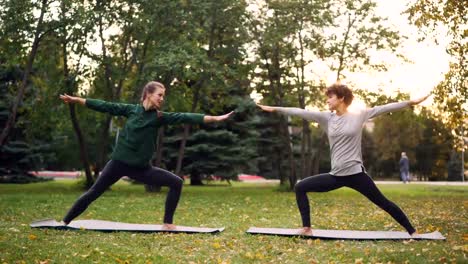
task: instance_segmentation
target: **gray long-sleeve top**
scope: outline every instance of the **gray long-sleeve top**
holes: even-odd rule
[[[362,153],[361,148],[362,130],[365,122],[368,120],[385,113],[396,111],[409,106],[409,100],[404,102],[392,103],[362,110],[356,113],[348,112],[340,116],[333,112],[311,111],[299,108],[285,107],[274,107],[276,111],[287,115],[298,116],[306,120],[317,122],[326,133],[329,140],[331,156],[331,170],[330,174],[337,176],[346,176],[362,172],[363,168]]]

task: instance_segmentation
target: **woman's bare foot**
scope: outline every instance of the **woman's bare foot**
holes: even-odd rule
[[[414,232],[411,234],[410,233],[411,238],[415,239],[413,238],[419,238],[419,236],[420,234],[416,231]]]
[[[162,229],[165,230],[175,230],[177,229],[176,226],[177,225],[165,223],[162,225]]]
[[[299,234],[302,235],[312,236],[313,234],[311,227],[304,227],[300,229],[299,230]]]

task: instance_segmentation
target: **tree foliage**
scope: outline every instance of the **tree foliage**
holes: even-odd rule
[[[381,61],[371,61],[371,53],[376,51],[385,50],[395,53],[396,49],[400,44],[401,34],[395,29],[393,29],[386,24],[387,18],[376,15],[377,3],[371,0],[348,0],[343,3],[335,4],[332,8],[336,10],[333,29],[334,33],[330,37],[326,46],[325,52],[328,52],[327,57],[331,58],[333,62],[331,69],[336,71],[336,80],[343,79],[345,71],[355,71],[367,67],[382,70],[386,69],[385,63]]]
[[[450,41],[446,49],[447,53],[451,55],[453,59],[443,81],[438,84],[434,89],[435,101],[438,105],[440,120],[446,124],[453,132],[457,138],[455,145],[458,149],[467,148],[466,141],[468,134],[466,127],[468,123],[468,45],[467,37],[468,37],[467,23],[468,25],[467,6],[465,1],[451,0],[444,1],[426,0],[418,0],[406,10],[410,21],[416,25],[422,32],[423,38],[434,37],[434,42],[438,42],[435,32],[442,27],[446,31]]]
[[[370,60],[370,51],[383,49],[394,52],[401,36],[386,25],[385,18],[376,15],[376,4],[372,1],[293,0],[250,1],[210,0],[176,1],[168,0],[99,1],[95,2],[63,0],[22,1],[0,0],[0,70],[2,85],[0,120],[8,135],[2,158],[11,159],[16,147],[24,152],[14,159],[27,161],[23,171],[38,167],[50,169],[83,169],[89,186],[92,182],[91,168],[98,175],[114,146],[116,137],[125,120],[94,112],[82,107],[64,105],[58,99],[58,94],[67,93],[119,102],[138,103],[142,87],[150,80],[160,80],[167,88],[163,111],[194,112],[216,115],[234,110],[236,114],[229,122],[213,125],[164,127],[160,132],[159,150],[154,155],[154,163],[178,174],[213,175],[234,178],[239,173],[253,173],[279,179],[291,189],[298,179],[329,169],[327,144],[321,129],[304,121],[259,111],[250,98],[251,92],[261,95],[263,104],[324,109],[323,99],[324,77],[311,70],[315,63],[332,63],[329,69],[337,71],[337,79],[354,69],[372,67],[384,70],[383,66]],[[465,54],[459,15],[465,9],[454,1],[447,1],[445,13],[435,12],[433,17],[424,15],[429,9],[416,3],[411,12],[420,27],[429,27],[432,20],[448,24],[454,41],[449,50],[456,58],[446,79],[436,90],[436,99],[445,110],[439,116],[450,129],[443,130],[430,114],[421,119],[411,110],[376,120],[376,134],[364,133],[364,158],[375,165],[375,171],[385,170],[384,162],[394,169],[394,161],[401,148],[406,148],[424,176],[431,179],[438,176],[429,171],[430,163],[434,163],[439,174],[447,163],[441,160],[449,158],[446,147],[452,139],[444,141],[437,135],[451,133],[461,136],[460,123],[466,115]],[[388,98],[367,93],[369,106],[407,97]],[[425,147],[431,142],[437,142],[438,146]],[[424,158],[424,151],[434,154]],[[14,116],[17,122],[5,121]],[[388,137],[388,133],[395,133],[395,137]],[[428,0],[419,2],[436,4]]]

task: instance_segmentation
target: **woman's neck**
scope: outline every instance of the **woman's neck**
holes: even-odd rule
[[[146,100],[142,102],[142,104],[146,112],[147,111],[152,110],[154,107],[149,100]]]
[[[348,112],[347,110],[347,106],[343,105],[340,105],[335,111],[338,116],[341,116],[347,113]]]

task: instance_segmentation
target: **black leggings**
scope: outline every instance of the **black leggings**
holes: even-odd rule
[[[296,199],[304,227],[310,227],[310,210],[309,201],[307,196],[307,192],[326,192],[343,187],[349,187],[359,192],[368,198],[372,202],[381,208],[393,217],[398,223],[404,227],[409,234],[415,233],[415,230],[402,210],[395,204],[386,198],[379,190],[371,178],[366,173],[362,172],[360,173],[348,176],[334,176],[327,173],[309,177],[300,181],[295,185]]]
[[[114,183],[118,181],[121,177],[126,176],[149,185],[168,186],[170,189],[167,195],[165,206],[164,223],[173,224],[173,216],[177,206],[181,193],[183,182],[181,178],[172,173],[162,169],[155,167],[140,168],[131,166],[116,160],[110,160],[106,165],[98,178],[91,188],[78,199],[71,208],[63,219],[63,221],[67,224],[86,210],[86,208]]]

